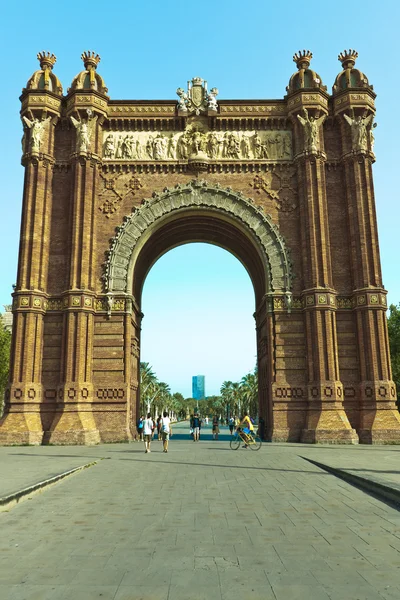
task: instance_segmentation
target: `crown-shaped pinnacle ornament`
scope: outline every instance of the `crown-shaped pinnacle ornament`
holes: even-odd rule
[[[56,62],[56,57],[55,55],[44,51],[37,54],[37,58],[39,61],[41,69],[44,70],[44,67],[48,67],[51,70]]]
[[[308,50],[305,50],[294,53],[293,60],[296,64],[299,70],[302,69],[308,69],[309,66],[313,55],[311,54],[313,53]]]
[[[100,62],[101,58],[99,55],[92,51],[86,51],[82,53],[81,58],[83,61],[85,68],[85,69],[89,70],[89,67],[94,67],[92,68],[96,69],[99,62]]]
[[[358,56],[358,52],[354,50],[350,49],[349,50],[345,50],[341,53],[338,56],[338,60],[342,63],[343,69],[352,68],[355,64],[356,60]]]

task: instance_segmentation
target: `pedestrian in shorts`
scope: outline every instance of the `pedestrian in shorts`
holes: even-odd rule
[[[149,453],[151,452],[150,447],[154,428],[154,424],[152,419],[151,417],[151,413],[147,413],[147,417],[143,422],[144,441],[145,449],[145,453]]]

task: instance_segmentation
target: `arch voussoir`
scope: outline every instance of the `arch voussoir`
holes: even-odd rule
[[[163,192],[153,194],[152,198],[145,199],[140,207],[124,218],[124,223],[117,228],[116,234],[111,241],[111,245],[105,265],[104,286],[107,293],[124,292],[129,294],[129,274],[130,262],[136,246],[144,232],[166,218],[168,214],[181,210],[202,208],[228,214],[250,233],[262,249],[267,280],[266,285],[267,292],[287,295],[291,293],[292,281],[291,263],[285,242],[278,229],[270,217],[240,192],[236,192],[229,188],[224,188],[217,184],[210,184],[205,181],[194,180],[186,184],[180,184],[173,188],[165,188]]]

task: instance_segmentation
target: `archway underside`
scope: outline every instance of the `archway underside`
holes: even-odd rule
[[[175,215],[169,220],[158,228],[144,245],[139,254],[136,261],[132,280],[134,297],[140,305],[143,283],[150,269],[161,256],[176,246],[192,242],[204,242],[217,245],[232,253],[243,265],[248,272],[253,285],[257,304],[261,301],[266,291],[266,281],[265,266],[259,253],[250,239],[242,231],[226,220],[222,220],[214,215],[206,214],[201,211],[196,211],[193,215],[189,211],[184,214]]]

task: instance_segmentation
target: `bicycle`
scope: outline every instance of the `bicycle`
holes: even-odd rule
[[[230,441],[230,448],[233,450],[237,450],[242,442],[253,450],[258,450],[261,448],[262,442],[261,438],[256,434],[252,432],[246,434],[242,429],[238,428],[234,433]]]

